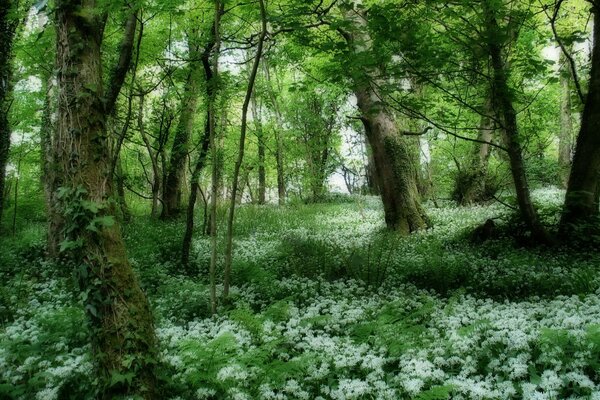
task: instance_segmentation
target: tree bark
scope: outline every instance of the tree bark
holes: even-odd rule
[[[11,130],[8,118],[9,110],[12,102],[11,98],[12,92],[12,48],[18,21],[10,14],[17,11],[18,2],[14,0],[5,0],[0,5],[0,232],[3,213],[6,171],[9,155],[11,134]]]
[[[158,158],[159,152],[154,150],[148,137],[145,130],[144,119],[144,110],[145,96],[142,94],[139,98],[138,121],[138,129],[146,150],[151,161],[152,169],[152,181],[151,185],[152,199],[151,217],[156,218],[158,214],[159,197],[161,182],[161,176]]]
[[[167,176],[166,185],[163,189],[163,206],[161,218],[168,219],[178,216],[181,211],[181,193],[189,150],[189,146],[194,126],[200,91],[199,88],[200,76],[202,72],[201,64],[198,60],[201,58],[198,33],[194,31],[189,33],[188,41],[190,62],[180,112],[180,117],[173,142]]]
[[[560,77],[561,95],[560,127],[559,138],[559,153],[558,158],[560,179],[560,183],[563,188],[567,188],[568,184],[569,176],[571,165],[571,157],[573,142],[572,104],[571,99],[571,74],[568,62],[561,51],[560,62],[561,67],[559,73]]]
[[[52,233],[61,238],[62,253],[76,266],[87,316],[92,334],[92,347],[100,383],[100,398],[109,399],[121,396],[129,396],[151,399],[156,398],[156,379],[154,373],[156,358],[156,340],[149,306],[128,260],[119,225],[115,220],[109,139],[106,128],[106,103],[103,92],[101,53],[102,29],[93,2],[78,0],[57,0],[56,7],[58,90],[58,119],[52,143],[54,167],[52,172],[53,202],[62,219],[61,230]]]
[[[427,217],[421,205],[417,184],[416,160],[408,142],[401,134],[397,128],[395,119],[382,102],[377,87],[376,76],[380,76],[377,70],[365,70],[360,77],[354,76],[354,92],[357,98],[357,104],[361,114],[368,142],[372,150],[377,184],[380,191],[384,208],[385,220],[387,227],[404,235],[427,227]],[[357,16],[353,14],[347,17],[355,33],[342,32],[352,52],[358,56],[367,51],[371,51],[371,41],[365,16]]]
[[[494,114],[492,100],[489,96],[484,107],[480,122],[477,138],[478,142],[473,144],[472,150],[467,167],[458,173],[454,194],[454,198],[459,204],[464,206],[485,201],[486,181],[489,160],[491,153],[491,146],[488,144],[493,140],[494,124],[494,120],[489,116]]]
[[[573,226],[588,223],[598,217],[599,210],[598,197],[600,190],[600,56],[600,10],[594,7],[592,11],[594,19],[594,25],[592,58],[589,85],[582,116],[581,125],[577,141],[568,183],[560,226],[560,232],[567,233]]]
[[[531,232],[533,238],[541,243],[548,243],[552,241],[548,233],[541,223],[531,200],[519,136],[516,112],[513,105],[509,86],[507,73],[502,56],[502,49],[501,44],[498,40],[502,37],[495,15],[487,2],[484,2],[488,43],[487,43],[493,69],[492,96],[495,101],[494,107],[496,112],[497,120],[502,121],[504,125],[504,136],[508,150],[508,154],[521,217]]]
[[[269,86],[268,91],[273,105],[277,126],[275,130],[276,148],[276,152],[275,156],[276,160],[278,195],[278,203],[280,206],[285,204],[286,198],[286,186],[284,170],[284,151],[283,136],[281,132],[283,129],[283,119],[281,115],[281,112],[278,101],[273,88],[269,68],[265,62],[264,66],[265,74],[268,86]]]

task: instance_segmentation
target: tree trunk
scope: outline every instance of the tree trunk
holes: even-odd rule
[[[259,0],[259,4],[261,17],[261,31],[259,36],[257,48],[249,79],[245,97],[242,109],[242,116],[239,147],[238,154],[234,169],[233,180],[227,224],[225,261],[224,272],[224,282],[223,295],[224,301],[228,299],[231,278],[233,235],[233,228],[236,200],[238,190],[239,176],[244,154],[247,125],[247,117],[249,105],[254,89],[256,78],[262,55],[264,42],[267,32],[267,18],[264,0]]]
[[[427,224],[427,218],[420,204],[416,178],[416,170],[414,154],[405,138],[400,135],[393,118],[383,107],[379,102],[379,97],[372,88],[363,87],[355,90],[355,91],[365,127],[366,135],[373,153],[376,181],[383,201],[386,225],[391,229],[403,234],[407,234],[425,228]]]
[[[106,104],[103,92],[101,53],[101,24],[92,3],[80,0],[57,0],[56,7],[58,89],[58,118],[52,146],[54,164],[51,174],[53,188],[59,188],[53,194],[53,201],[62,218],[62,229],[53,233],[62,243],[63,254],[71,259],[77,270],[85,307],[92,334],[92,348],[96,363],[101,393],[99,397],[105,399],[126,396],[154,399],[156,388],[154,365],[156,361],[156,340],[149,306],[127,258],[119,224],[115,220],[108,137],[106,129]]]
[[[484,5],[487,26],[488,46],[493,71],[492,92],[492,97],[495,101],[496,119],[503,122],[504,136],[508,150],[508,154],[520,212],[523,220],[530,230],[534,239],[542,243],[548,243],[552,241],[548,233],[541,223],[531,200],[522,153],[517,122],[517,116],[512,102],[506,69],[502,56],[501,43],[497,41],[502,37],[496,18],[486,1]]]
[[[377,181],[375,163],[373,152],[369,144],[367,138],[366,145],[367,159],[365,165],[365,176],[366,180],[367,192],[370,195],[380,195],[381,193],[377,185]]]
[[[277,99],[273,88],[268,65],[265,62],[264,66],[265,74],[268,86],[268,91],[273,105],[277,126],[275,130],[276,148],[276,152],[275,156],[276,160],[278,195],[278,203],[280,206],[285,204],[286,198],[286,187],[284,171],[284,153],[283,136],[281,132],[283,129],[283,120]]]
[[[459,204],[464,206],[485,201],[486,181],[489,160],[491,153],[491,147],[488,143],[493,139],[494,121],[490,116],[494,114],[492,99],[489,97],[484,107],[480,122],[477,139],[479,142],[473,144],[468,166],[458,173],[455,187],[454,198]]]
[[[365,70],[360,78],[354,78],[354,92],[357,98],[357,104],[361,114],[368,142],[372,150],[377,184],[381,194],[387,227],[404,235],[427,227],[427,218],[421,205],[417,184],[416,160],[408,142],[399,132],[394,118],[381,101],[381,97],[376,88],[376,77],[381,75],[379,70]],[[370,47],[371,40],[369,36],[366,17],[355,14],[347,15],[348,21],[352,24],[354,34],[344,33],[344,37],[349,46],[351,51],[359,57],[364,56],[364,52],[373,51]]]
[[[158,151],[154,151],[145,130],[144,119],[144,110],[145,96],[141,95],[139,98],[138,123],[138,128],[143,141],[151,161],[152,169],[152,185],[151,189],[152,195],[152,202],[151,217],[156,219],[158,212],[158,200],[160,191],[161,175],[158,160]]]
[[[571,165],[571,155],[573,143],[573,136],[572,109],[570,84],[571,78],[571,72],[566,58],[561,51],[560,60],[561,68],[559,72],[560,76],[561,96],[560,126],[559,141],[559,153],[558,158],[560,179],[560,183],[563,188],[567,188],[568,184],[569,176]]]
[[[204,49],[201,59],[205,74],[206,96],[208,102],[204,133],[202,140],[202,144],[192,175],[190,185],[190,195],[188,201],[186,216],[186,228],[184,234],[182,245],[182,256],[181,260],[183,265],[188,265],[193,237],[195,206],[199,189],[199,185],[198,181],[201,173],[205,165],[212,137],[216,128],[215,103],[217,94],[218,74],[218,63],[220,48],[219,26],[221,14],[223,13],[222,5],[217,2],[215,12],[216,13],[211,32],[211,39]]]
[[[10,145],[11,131],[8,119],[8,115],[11,104],[12,84],[12,46],[18,21],[10,14],[16,11],[17,3],[13,0],[4,0],[0,6],[0,232],[3,212],[6,172],[8,161]]]
[[[263,205],[266,203],[266,170],[265,165],[266,163],[265,138],[261,120],[262,114],[256,100],[255,96],[252,97],[252,114],[255,125],[257,139],[258,157],[258,204]]]
[[[163,190],[163,206],[161,218],[166,219],[176,217],[181,211],[181,193],[189,150],[189,146],[194,126],[200,91],[199,84],[202,71],[200,62],[198,61],[201,57],[199,45],[199,38],[197,32],[189,33],[188,41],[190,64],[180,111],[180,117],[173,142],[167,176],[166,184]]]
[[[599,183],[600,179],[600,10],[593,8],[594,22],[594,32],[590,78],[582,118],[571,169],[560,226],[560,230],[565,234],[573,225],[589,223],[597,217],[599,212],[598,195],[600,191]]]

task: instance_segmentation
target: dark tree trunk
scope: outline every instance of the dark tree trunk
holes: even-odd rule
[[[189,150],[189,146],[195,121],[200,91],[199,85],[202,73],[201,64],[198,60],[201,56],[198,41],[197,32],[189,34],[188,42],[190,63],[189,70],[185,85],[184,94],[181,105],[179,120],[174,139],[171,152],[167,176],[166,184],[163,190],[163,206],[161,218],[166,219],[176,217],[181,211],[181,193]]]
[[[199,182],[200,175],[206,163],[206,160],[214,131],[216,127],[214,107],[217,93],[218,63],[220,48],[219,28],[221,14],[223,13],[222,4],[217,3],[215,11],[215,16],[211,32],[211,39],[204,49],[201,59],[205,75],[206,97],[208,103],[207,110],[204,133],[202,140],[202,144],[192,175],[190,185],[190,194],[186,214],[186,228],[184,234],[182,245],[182,264],[186,266],[189,262],[194,226],[194,222],[195,206],[199,189]]]
[[[62,218],[61,229],[53,233],[63,245],[63,254],[76,265],[82,292],[86,294],[84,303],[92,335],[92,350],[95,358],[102,399],[130,396],[151,399],[156,399],[156,381],[154,373],[156,358],[156,341],[150,308],[127,258],[119,223],[114,220],[115,210],[111,199],[114,195],[111,176],[111,159],[109,153],[109,139],[106,128],[106,103],[103,92],[101,53],[101,23],[96,17],[97,13],[91,2],[71,0],[59,0],[55,3],[56,9],[58,89],[58,117],[52,147],[54,165],[51,174],[53,193],[53,205]],[[127,376],[131,379],[114,382],[119,376]]]
[[[240,170],[242,165],[245,147],[245,141],[247,126],[247,116],[251,98],[254,90],[255,83],[263,52],[263,47],[267,32],[267,22],[266,9],[264,0],[259,0],[259,4],[261,17],[261,31],[259,35],[256,53],[249,77],[246,93],[242,109],[242,117],[240,135],[239,148],[235,165],[233,179],[229,210],[227,221],[226,244],[223,289],[223,298],[227,301],[229,293],[231,278],[233,243],[233,227]]]
[[[558,157],[560,180],[560,184],[566,189],[568,185],[569,176],[571,165],[571,156],[573,144],[573,132],[572,113],[571,92],[570,88],[571,74],[568,62],[565,58],[564,54],[561,52],[560,60],[561,68],[559,72],[560,76],[561,96],[560,128],[559,139],[559,153]]]
[[[12,13],[16,12],[17,2],[13,0],[4,0],[0,5],[0,232],[1,228],[4,200],[6,170],[9,155],[11,132],[8,117],[9,110],[11,105],[12,83],[12,46],[18,21],[14,19]]]
[[[489,160],[491,153],[491,147],[488,143],[492,142],[494,129],[494,120],[490,116],[494,114],[492,99],[488,98],[482,113],[477,139],[479,142],[473,144],[472,150],[469,161],[465,169],[459,171],[455,185],[454,199],[463,206],[488,200],[485,195],[486,193],[486,182]]]
[[[121,158],[120,160],[120,156],[116,166],[115,177],[115,181],[118,201],[121,220],[128,223],[131,219],[131,215],[128,207],[127,202],[125,195],[125,187],[126,177],[124,173]]]
[[[598,195],[600,191],[600,83],[600,10],[593,8],[594,24],[594,34],[590,78],[582,118],[571,169],[560,226],[561,232],[566,232],[574,225],[589,223],[597,217],[599,212]]]
[[[496,112],[496,119],[503,122],[504,136],[507,148],[519,209],[523,220],[530,230],[534,239],[542,243],[548,243],[552,241],[548,233],[541,223],[531,200],[529,186],[527,181],[517,122],[517,116],[512,101],[506,68],[502,56],[502,47],[499,41],[502,36],[495,16],[486,1],[485,10],[488,38],[488,48],[493,69],[492,96],[495,101],[494,107]]]

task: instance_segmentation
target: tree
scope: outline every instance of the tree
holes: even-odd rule
[[[57,0],[56,7],[58,110],[57,122],[52,141],[52,168],[53,206],[62,222],[55,225],[52,234],[60,239],[61,252],[76,270],[92,335],[92,346],[100,383],[100,398],[107,399],[122,395],[129,395],[149,399],[156,398],[156,381],[154,370],[156,359],[156,339],[149,305],[128,260],[119,224],[115,218],[115,204],[110,164],[109,139],[106,127],[107,112],[111,107],[103,90],[101,49],[104,23],[102,15],[92,2],[80,0]]]
[[[353,72],[352,82],[365,131],[373,156],[377,186],[380,191],[384,207],[386,226],[405,235],[424,228],[427,224],[427,218],[421,206],[417,184],[416,160],[408,142],[399,130],[393,115],[382,100],[382,94],[378,88],[382,84],[380,80],[381,72],[375,64],[366,62],[361,65],[362,69]],[[369,33],[366,15],[362,14],[359,9],[350,5],[345,15],[349,30],[342,32],[350,53],[356,60],[369,60],[368,54],[373,51],[371,38]]]
[[[520,213],[535,239],[547,243],[551,241],[550,237],[542,224],[531,200],[529,186],[527,179],[519,135],[516,112],[511,97],[511,92],[508,82],[508,74],[502,54],[503,38],[510,37],[510,32],[501,30],[497,21],[497,12],[489,0],[484,0],[485,33],[487,40],[487,44],[493,72],[491,85],[492,95],[497,120],[502,121],[504,133],[504,138],[508,151],[512,175],[516,192]]]
[[[176,130],[171,152],[166,184],[163,190],[163,206],[161,218],[166,219],[177,216],[181,210],[181,189],[189,151],[189,146],[196,117],[200,92],[199,87],[202,72],[200,37],[197,26],[188,31],[188,52],[189,64],[179,116],[179,121]]]
[[[559,75],[561,90],[560,119],[560,125],[558,158],[560,179],[561,185],[565,188],[567,187],[571,163],[571,158],[573,139],[572,104],[571,99],[571,73],[564,53],[561,52],[560,59],[560,68]]]
[[[230,195],[230,202],[227,222],[226,243],[223,298],[228,299],[231,276],[233,241],[233,227],[236,203],[236,199],[239,187],[239,177],[244,155],[247,126],[247,119],[250,103],[253,93],[257,75],[263,53],[264,42],[267,34],[267,18],[264,0],[259,0],[261,27],[259,35],[255,57],[251,68],[242,110],[242,115],[238,153],[234,169],[232,188]],[[212,223],[215,223],[213,218]]]
[[[6,169],[8,162],[11,134],[11,130],[8,115],[11,105],[12,77],[12,50],[13,42],[18,24],[17,14],[19,3],[17,0],[5,0],[0,5],[0,231],[1,228],[4,200]]]
[[[599,210],[600,182],[600,53],[600,11],[593,2],[592,11],[594,23],[590,75],[587,94],[584,98],[584,107],[579,134],[577,138],[575,150],[560,223],[560,230],[564,233],[568,232],[572,226],[588,223],[598,216]]]

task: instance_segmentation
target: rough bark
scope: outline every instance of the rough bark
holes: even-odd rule
[[[598,217],[599,210],[598,197],[600,190],[600,10],[593,8],[594,24],[592,58],[589,85],[582,116],[581,125],[574,153],[560,226],[560,230],[565,234],[572,226],[588,223]]]
[[[78,0],[57,0],[56,5],[58,118],[52,142],[53,160],[52,187],[57,188],[52,195],[52,201],[62,217],[62,230],[53,233],[61,238],[63,254],[77,269],[86,312],[92,335],[92,348],[96,363],[101,392],[98,397],[108,399],[126,395],[148,399],[156,398],[156,382],[154,371],[156,356],[156,340],[149,306],[128,260],[119,225],[115,220],[114,195],[110,169],[109,140],[106,128],[106,104],[103,92],[101,53],[101,22],[95,17],[94,2]],[[118,380],[118,376],[131,378]]]
[[[558,163],[559,163],[560,184],[565,188],[567,188],[571,164],[571,155],[573,144],[572,102],[571,101],[571,74],[568,62],[565,58],[564,54],[561,52],[560,60],[561,68],[559,72],[560,76],[561,98],[559,145]]]
[[[198,105],[200,90],[199,86],[202,72],[202,64],[197,60],[201,59],[198,32],[190,32],[188,39],[189,52],[188,56],[190,60],[188,74],[186,80],[180,111],[178,124],[176,130],[171,152],[167,176],[166,184],[163,190],[163,206],[161,218],[166,219],[176,217],[181,211],[181,193],[189,150],[189,146],[192,135]]]
[[[416,160],[409,144],[399,131],[393,116],[381,101],[381,95],[377,89],[376,77],[381,75],[378,71],[365,69],[360,77],[354,74],[354,91],[365,128],[367,139],[372,150],[377,184],[380,191],[384,208],[385,220],[387,227],[405,235],[427,227],[427,218],[421,205],[417,185]],[[344,37],[352,52],[357,56],[366,51],[371,51],[371,39],[369,35],[365,16],[359,16],[353,14],[346,17],[351,25],[354,33],[343,32]]]
[[[14,0],[5,0],[0,5],[0,232],[1,228],[4,200],[6,168],[8,163],[10,144],[11,132],[8,115],[11,104],[12,82],[12,46],[18,22],[13,14],[17,10],[18,2]]]
[[[520,213],[523,220],[531,232],[532,238],[541,243],[548,243],[552,241],[548,233],[541,223],[537,212],[532,203],[525,168],[519,134],[516,111],[513,106],[506,67],[502,55],[502,46],[498,39],[502,37],[495,15],[486,1],[485,8],[486,25],[488,41],[488,50],[490,55],[493,72],[492,88],[492,96],[497,119],[503,122],[504,137],[508,151],[509,160]]]
[[[473,143],[469,161],[465,168],[458,173],[453,197],[459,204],[464,206],[488,200],[486,197],[486,180],[491,148],[489,144],[493,140],[494,124],[494,120],[489,116],[494,114],[492,100],[490,97],[484,106],[480,122],[477,139],[478,143]]]
[[[375,180],[380,191],[384,208],[386,226],[402,234],[407,234],[425,228],[427,224],[427,218],[420,203],[416,177],[416,161],[409,144],[399,133],[394,118],[383,107],[380,103],[378,94],[374,93],[374,89],[365,87],[354,90],[358,100],[358,106],[362,114],[367,138],[372,151],[375,170]]]

